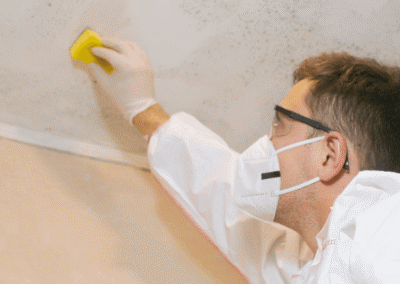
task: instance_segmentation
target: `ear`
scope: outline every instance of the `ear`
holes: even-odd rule
[[[335,131],[326,134],[324,139],[322,141],[322,148],[320,154],[321,155],[319,161],[320,162],[318,174],[321,180],[326,182],[330,181],[336,177],[342,172],[344,163],[345,163],[347,151],[347,146],[345,137],[340,133]]]

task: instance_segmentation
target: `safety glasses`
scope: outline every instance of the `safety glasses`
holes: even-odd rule
[[[269,138],[284,136],[290,133],[294,120],[304,123],[316,129],[321,130],[328,133],[334,131],[318,122],[308,118],[296,113],[283,108],[275,104],[275,114],[273,119],[272,126]],[[349,170],[348,153],[346,153],[346,159],[345,163],[343,167],[345,170]]]

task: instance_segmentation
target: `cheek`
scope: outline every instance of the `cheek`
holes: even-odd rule
[[[308,172],[309,166],[309,158],[307,154],[308,152],[303,147],[298,149],[295,148],[278,154],[278,158],[280,167],[281,175],[281,189],[285,189],[296,185],[305,181],[309,176]]]
[[[323,162],[325,156],[325,152],[319,147],[318,148],[316,144],[313,149],[310,146],[310,150],[308,158],[309,162],[309,165],[313,165],[315,167],[320,167],[321,165],[322,160]]]
[[[291,151],[287,151],[278,154],[278,158],[280,167],[281,175],[281,189],[285,189],[291,186],[295,182],[296,178],[296,172],[298,168],[295,157],[289,152],[293,152]]]

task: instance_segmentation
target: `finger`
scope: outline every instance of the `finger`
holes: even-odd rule
[[[109,63],[115,67],[119,65],[120,65],[119,53],[111,49],[102,47],[92,47],[91,50],[92,53],[97,56],[108,61]]]
[[[140,47],[139,45],[134,42],[128,41],[130,42],[127,42],[132,49],[134,50],[135,54],[141,58],[143,60],[149,63],[150,63],[146,54]]]
[[[109,47],[122,54],[126,54],[128,46],[127,45],[125,41],[121,41],[113,38],[103,37],[101,39],[102,44],[105,46]]]
[[[98,65],[94,63],[89,63],[88,65],[92,72],[94,77],[97,79],[99,78],[99,79],[105,76],[106,76],[106,74],[104,70]]]
[[[122,47],[121,49],[121,44],[118,40],[111,38],[105,37],[101,37],[101,41],[102,45],[106,46],[107,47],[111,48],[120,53],[124,52],[123,51]]]
[[[132,48],[136,51],[141,51],[141,49],[138,44],[134,43],[136,42],[128,41],[128,43],[131,47]]]
[[[127,42],[130,46],[135,52],[136,53],[142,56],[142,57],[146,57],[147,56],[145,52],[143,51],[139,45],[134,42],[130,42],[132,41],[128,42]]]

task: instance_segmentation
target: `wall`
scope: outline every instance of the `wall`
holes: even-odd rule
[[[156,182],[151,173],[134,168],[56,152],[0,138],[0,254],[0,283],[5,284],[109,284],[113,283],[124,284],[194,283],[245,283],[244,279],[204,237],[196,229]]]
[[[139,138],[139,132],[128,124],[105,96],[97,93],[84,67],[78,65],[70,58],[69,48],[79,34],[88,26],[103,36],[135,41],[147,52],[155,71],[156,99],[169,114],[185,111],[193,115],[225,139],[233,149],[240,152],[269,130],[273,105],[279,103],[291,87],[291,75],[296,65],[306,58],[330,50],[345,51],[358,56],[372,57],[387,63],[398,64],[399,28],[399,17],[400,4],[395,1],[352,1],[348,0],[332,1],[221,1],[169,1],[99,0],[35,1],[23,0],[10,5],[9,1],[0,3],[0,28],[2,42],[7,43],[0,46],[0,121],[6,124],[57,136],[95,144],[146,156],[146,143]]]

